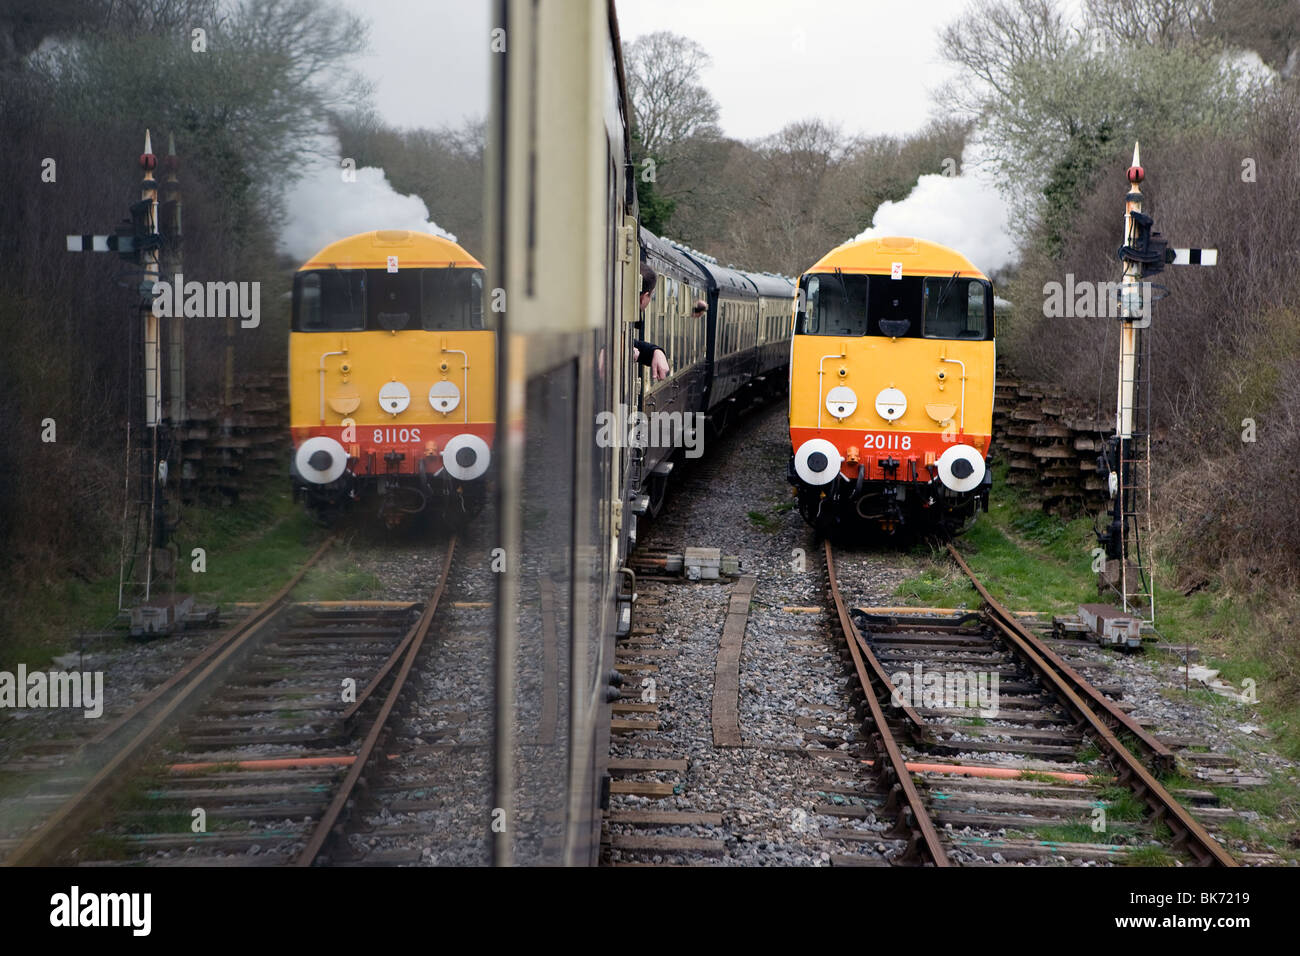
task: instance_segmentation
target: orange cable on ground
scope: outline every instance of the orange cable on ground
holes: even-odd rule
[[[1052,771],[1026,771],[1014,768],[932,763],[918,763],[908,762],[905,768],[911,773],[943,773],[974,777],[1009,779],[1018,779],[1027,773],[1036,776],[1043,776],[1066,782],[1087,782],[1110,779],[1076,772]],[[862,759],[861,763],[866,766],[873,766],[875,761]]]

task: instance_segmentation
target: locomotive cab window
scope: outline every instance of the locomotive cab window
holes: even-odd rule
[[[862,336],[867,333],[866,294],[867,277],[863,276],[815,275],[806,278],[806,310],[800,313],[797,331],[801,334]]]
[[[304,332],[359,331],[365,328],[365,289],[364,274],[356,270],[322,270],[296,273],[294,282],[293,299],[294,330]]]
[[[893,338],[916,337],[973,340],[982,340],[992,337],[991,287],[984,281],[956,276],[928,277],[905,276],[899,279],[883,275],[819,275],[807,276],[801,286],[806,291],[806,308],[797,315],[796,334],[854,336],[869,335]]]
[[[413,320],[420,315],[420,275],[418,271],[408,270],[393,273],[377,270],[369,270],[370,287],[367,298],[369,328],[387,331],[397,331],[413,327]]]
[[[918,336],[920,332],[922,281],[919,277],[904,277],[900,279],[876,275],[814,275],[807,280],[807,312],[800,316],[799,333],[806,334],[849,336],[875,335],[890,337]]]
[[[442,268],[438,269],[411,269],[393,273],[380,269],[356,270],[323,270],[298,273],[295,277],[293,296],[294,330],[304,332],[359,331],[365,330],[394,332],[409,329],[432,331],[476,330],[484,328],[483,273],[478,269]]]
[[[427,331],[480,330],[484,328],[483,288],[483,272],[472,269],[445,268],[421,270],[421,327]]]
[[[977,279],[963,279],[954,275],[947,278],[926,278],[925,283],[925,313],[924,336],[932,338],[983,340],[989,337],[989,286]]]

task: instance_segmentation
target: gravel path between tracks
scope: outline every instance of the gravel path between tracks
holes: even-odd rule
[[[830,631],[821,554],[796,510],[784,476],[788,450],[784,401],[779,401],[744,418],[677,482],[663,514],[643,533],[640,548],[680,553],[688,546],[719,547],[724,555],[739,555],[741,571],[756,578],[740,660],[738,708],[742,747],[714,749],[711,716],[715,663],[731,582],[668,585],[661,645],[680,654],[658,662],[665,690],[656,747],[634,738],[615,738],[611,752],[617,758],[684,756],[691,762],[680,793],[667,801],[615,795],[612,810],[675,809],[723,813],[723,826],[696,830],[726,840],[725,865],[826,865],[832,852],[874,855],[897,848],[891,840],[830,843],[820,832],[829,828],[885,829],[873,816],[853,822],[813,813],[816,806],[839,801],[822,790],[830,781],[846,778],[843,762],[819,757],[819,751],[846,751],[861,738],[849,715],[849,678],[843,672]],[[863,592],[882,602],[912,569],[896,555],[882,553],[862,575]]]

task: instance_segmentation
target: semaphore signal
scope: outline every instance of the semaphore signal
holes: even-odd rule
[[[1123,264],[1120,302],[1122,327],[1116,411],[1116,430],[1098,464],[1108,481],[1112,499],[1109,525],[1097,536],[1108,558],[1100,579],[1119,593],[1124,613],[1140,615],[1146,623],[1155,624],[1154,593],[1151,555],[1142,553],[1143,537],[1149,540],[1151,508],[1151,432],[1150,419],[1151,359],[1150,342],[1141,332],[1151,324],[1152,301],[1144,300],[1149,277],[1163,271],[1166,265],[1217,266],[1217,248],[1170,248],[1167,240],[1154,230],[1152,217],[1142,212],[1144,171],[1140,161],[1139,144],[1135,143],[1132,162],[1126,174],[1130,186],[1126,195],[1125,236],[1117,255]]]

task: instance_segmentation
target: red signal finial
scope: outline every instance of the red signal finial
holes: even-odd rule
[[[144,150],[139,159],[140,166],[147,172],[154,170],[157,164],[157,159],[152,150],[150,133],[148,129],[146,131]]]
[[[1140,159],[1139,144],[1135,141],[1132,163],[1127,172],[1128,181],[1135,186],[1141,183],[1144,178],[1144,170],[1141,164]]]

